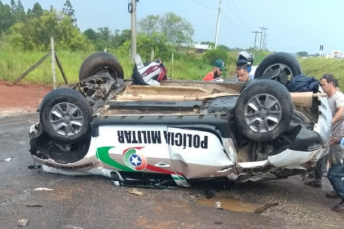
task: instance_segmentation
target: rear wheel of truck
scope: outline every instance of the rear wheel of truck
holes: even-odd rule
[[[105,52],[96,52],[86,58],[82,64],[79,71],[79,81],[83,80],[102,72],[108,72],[111,76],[115,80],[124,78],[124,74],[123,69],[116,57],[109,53]]]
[[[274,139],[287,129],[291,121],[293,113],[293,103],[290,94],[286,88],[278,82],[271,80],[261,79],[263,80],[252,80],[241,93],[238,99],[235,110],[235,120],[239,130],[240,130],[243,135],[252,140],[261,141],[269,141]]]
[[[40,122],[44,131],[53,139],[65,143],[73,143],[81,140],[90,134],[90,124],[92,120],[92,110],[89,103],[81,93],[69,88],[59,88],[52,91],[45,96],[41,104],[40,113]]]
[[[298,61],[295,57],[288,53],[281,52],[277,52],[266,56],[258,66],[255,72],[254,77],[255,79],[260,78],[268,79],[269,78],[273,79],[285,85],[294,77],[298,75],[302,74],[301,67]]]

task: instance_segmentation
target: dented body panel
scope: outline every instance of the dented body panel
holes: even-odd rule
[[[290,93],[294,103],[294,117],[286,134],[268,142],[257,142],[242,138],[235,127],[233,114],[242,84],[164,81],[159,87],[147,86],[126,86],[110,99],[107,104],[98,107],[95,111],[90,136],[81,144],[64,144],[53,140],[41,130],[39,123],[34,124],[30,129],[30,151],[34,160],[44,165],[43,169],[48,172],[75,175],[95,174],[110,177],[118,185],[132,184],[132,182],[153,182],[170,185],[169,181],[180,186],[189,186],[190,180],[224,178],[234,181],[242,182],[269,178],[276,179],[306,172],[314,168],[317,160],[325,154],[330,132],[331,115],[326,98],[321,90],[317,93]],[[306,142],[306,146],[301,145]]]

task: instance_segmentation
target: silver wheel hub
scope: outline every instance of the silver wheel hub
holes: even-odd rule
[[[274,64],[267,67],[263,74],[264,75],[268,75],[270,76],[275,75],[281,72],[285,72],[285,73],[288,77],[289,75],[288,80],[291,80],[293,77],[292,71],[287,65],[279,63],[275,64]]]
[[[245,121],[251,130],[257,133],[265,133],[273,130],[277,127],[280,122],[282,118],[282,109],[281,105],[278,100],[274,96],[267,94],[259,94],[254,96],[250,99],[245,107],[244,111],[244,115]]]
[[[80,109],[75,105],[67,102],[63,102],[55,105],[51,110],[49,115],[50,121],[51,124],[54,130],[59,134],[65,136],[73,136],[79,133],[82,128],[84,124],[84,118],[83,114]]]

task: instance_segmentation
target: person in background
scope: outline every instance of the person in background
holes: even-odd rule
[[[337,137],[344,136],[344,94],[338,90],[338,80],[334,78],[333,74],[324,74],[320,80],[320,83],[322,87],[324,92],[327,93],[329,106],[331,110],[332,115],[331,128],[332,128],[331,137]],[[322,186],[322,178],[327,169],[327,161],[331,164],[336,164],[340,161],[343,154],[343,150],[338,145],[332,144],[330,146],[330,150],[329,154],[319,160],[316,166],[314,173],[314,180],[309,181],[304,184],[314,187],[321,188]],[[326,194],[326,197],[331,198],[337,198],[338,194],[334,191]]]
[[[253,78],[250,74],[252,68],[253,60],[252,56],[246,51],[241,51],[240,53],[239,51],[238,58],[236,64],[236,68],[237,80],[240,82],[247,82],[252,78]]]
[[[344,166],[343,162],[344,156],[343,152],[344,142],[344,138],[342,137],[331,137],[329,145],[334,147],[336,146],[338,150],[341,150],[341,153],[339,152],[334,155],[330,155],[332,156],[332,160],[330,160],[330,166],[327,177],[330,181],[332,186],[333,186],[335,193],[337,197],[341,198],[341,202],[335,205],[333,208],[334,211],[343,212],[344,212]]]
[[[218,59],[214,61],[213,66],[213,70],[206,75],[203,79],[203,81],[211,81],[215,79],[219,78],[226,69],[225,70],[225,65],[222,59]]]
[[[250,79],[248,68],[246,65],[241,65],[243,66],[237,66],[236,68],[237,80],[240,82],[248,82]]]

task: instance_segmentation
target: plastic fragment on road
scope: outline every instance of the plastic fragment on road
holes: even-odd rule
[[[5,162],[10,162],[11,161],[13,157],[11,157],[1,160],[0,161]]]
[[[138,196],[142,196],[143,194],[143,193],[139,191],[135,188],[133,188],[133,189],[128,192],[130,193]]]
[[[27,225],[29,221],[30,220],[25,219],[22,219],[18,220],[18,226],[23,227]]]
[[[53,189],[52,189],[41,187],[34,189],[34,191],[53,191]]]

